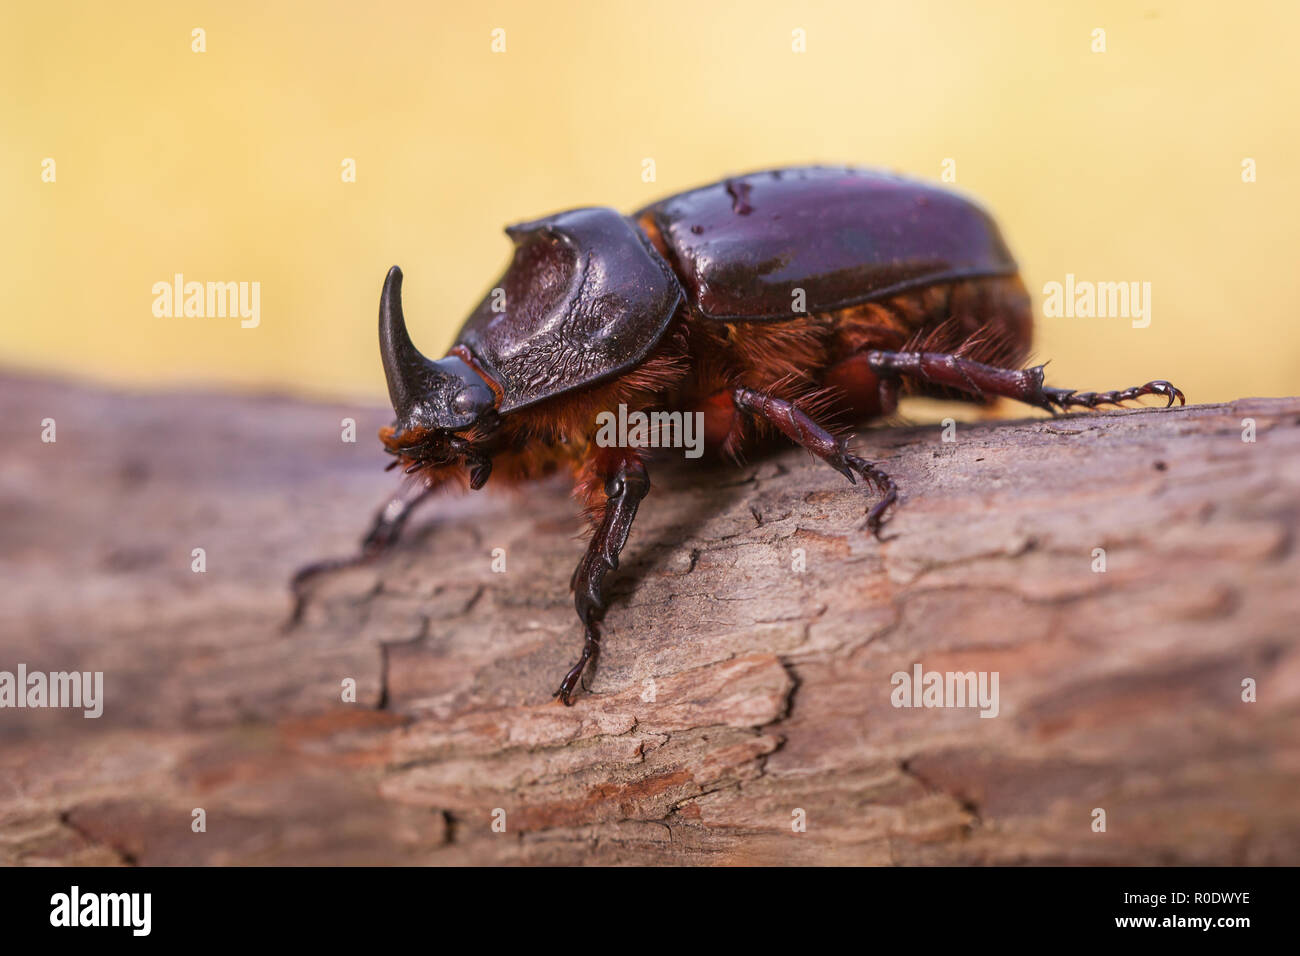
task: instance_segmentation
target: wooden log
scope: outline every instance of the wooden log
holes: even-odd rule
[[[403,543],[378,563],[317,578],[298,627],[284,633],[291,570],[317,557],[347,553],[393,484],[372,435],[388,416],[384,409],[214,394],[130,395],[8,375],[2,382],[0,669],[103,671],[104,716],[52,709],[0,709],[0,863],[1203,863],[1300,863],[1300,650],[1299,646],[1300,399],[1247,399],[1230,404],[959,425],[951,443],[933,426],[864,431],[856,445],[897,479],[903,497],[882,543],[859,528],[870,494],[795,449],[740,468],[687,464],[659,466],[613,586],[599,667],[571,709],[550,697],[581,645],[567,580],[583,549],[577,512],[563,483],[435,501],[416,515]],[[922,671],[998,674],[997,716],[969,707],[894,707],[895,677]],[[344,417],[357,420],[358,442],[341,441]],[[57,442],[41,442],[44,418],[56,419]]]

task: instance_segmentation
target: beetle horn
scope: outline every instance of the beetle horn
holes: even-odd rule
[[[421,354],[410,339],[403,315],[401,299],[402,273],[399,267],[393,266],[388,272],[382,292],[379,313],[379,336],[382,361],[391,402],[400,420],[406,421],[415,410],[423,389],[432,375],[437,376],[439,372],[434,363]]]
[[[407,331],[401,304],[402,271],[395,265],[387,275],[381,297],[379,316],[379,335],[381,356],[391,402],[397,415],[397,434],[412,429],[435,428],[445,430],[463,429],[471,426],[494,406],[494,395],[483,376],[458,355],[450,355],[438,361],[429,360],[414,346]]]

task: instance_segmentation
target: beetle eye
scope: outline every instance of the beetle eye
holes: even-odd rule
[[[452,402],[452,408],[459,415],[475,415],[485,410],[491,401],[491,395],[485,387],[478,385],[470,385],[457,393]]]

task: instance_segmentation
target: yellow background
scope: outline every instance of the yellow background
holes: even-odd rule
[[[427,353],[438,355],[509,257],[503,225],[581,204],[624,208],[732,173],[778,164],[824,162],[875,165],[938,181],[944,158],[956,160],[957,184],[994,211],[1036,297],[1039,358],[1051,358],[1050,381],[1074,387],[1106,389],[1168,376],[1195,401],[1300,393],[1300,244],[1298,3],[711,3],[704,0],[586,3],[42,3],[4,3],[0,18],[0,286],[4,311],[0,364],[146,388],[204,384],[284,389],[315,395],[384,396],[374,325],[379,289],[388,265],[403,265],[412,335]],[[1127,319],[1042,318],[1042,286],[1070,272],[1084,280],[1152,282],[1152,326],[1134,330]],[[261,327],[244,331],[236,319],[154,318],[152,286],[179,271],[191,280],[261,282]],[[1257,160],[1258,182],[1242,183],[1242,158]],[[343,158],[356,158],[357,183],[340,181]],[[491,53],[491,30],[505,28],[507,52]],[[56,159],[57,182],[41,183],[43,158]],[[205,29],[207,53],[191,52],[192,28]],[[791,52],[793,29],[806,30],[807,53]],[[1105,28],[1107,52],[1090,52],[1095,27]],[[657,182],[642,182],[642,159],[655,159]]]

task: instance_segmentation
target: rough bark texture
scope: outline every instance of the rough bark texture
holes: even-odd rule
[[[290,571],[313,558],[348,552],[393,484],[372,437],[384,410],[216,395],[133,396],[13,377],[2,380],[0,670],[103,670],[106,702],[102,719],[59,710],[0,710],[0,863],[395,863],[1300,863],[1300,595],[1300,399],[960,426],[951,444],[932,426],[865,432],[856,444],[897,478],[904,496],[882,544],[859,529],[868,494],[796,450],[741,468],[660,466],[613,585],[599,670],[570,710],[549,696],[581,645],[567,581],[583,547],[564,483],[437,501],[416,514],[404,543],[381,563],[319,579],[297,630],[283,634]],[[1001,710],[893,708],[891,674],[925,670],[998,672]],[[358,444],[339,441],[344,416],[358,419]],[[57,420],[57,443],[40,442],[41,419]],[[1243,679],[1257,681],[1258,702],[1242,702]],[[208,570],[191,572],[191,549],[202,547]],[[356,680],[357,703],[341,701],[344,679]],[[193,809],[205,809],[207,832],[192,832]],[[1244,418],[1255,419],[1257,442],[1242,442]],[[1093,832],[1093,808],[1107,811],[1106,832]],[[507,572],[493,573],[494,548],[505,549]],[[1105,549],[1106,572],[1093,571],[1095,548]]]

